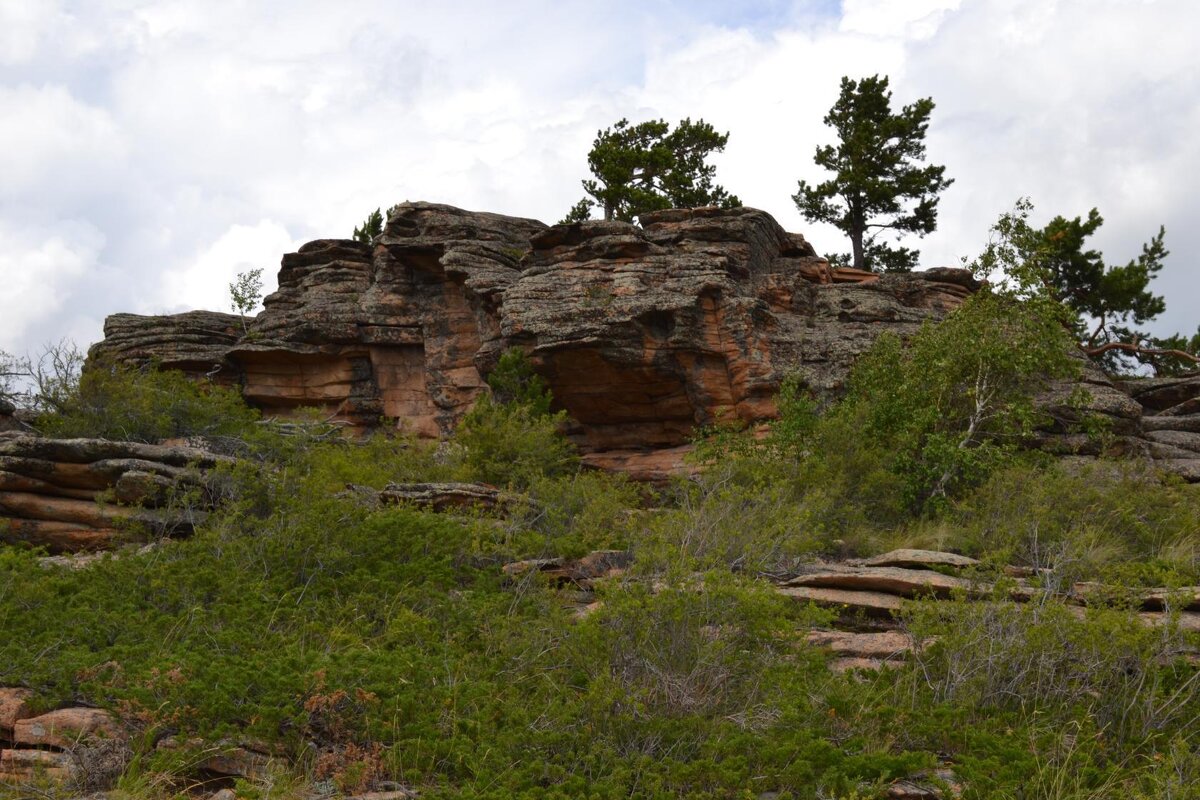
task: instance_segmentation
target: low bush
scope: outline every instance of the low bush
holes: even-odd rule
[[[506,352],[488,379],[491,393],[481,396],[474,407],[462,420],[452,440],[457,449],[457,456],[472,479],[501,486],[525,488],[538,477],[568,474],[577,468],[578,460],[573,447],[561,434],[566,422],[566,412],[551,412],[551,395],[519,349]]]
[[[247,406],[235,389],[194,381],[177,371],[141,370],[105,365],[95,365],[82,373],[77,384],[60,392],[53,406],[38,417],[35,427],[45,435],[57,438],[90,437],[154,443],[170,438],[193,436],[243,436],[249,433],[259,414]]]

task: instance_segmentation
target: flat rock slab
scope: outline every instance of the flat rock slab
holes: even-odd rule
[[[127,737],[127,732],[117,719],[108,711],[91,708],[64,708],[35,717],[18,720],[14,724],[12,740],[15,744],[27,747],[51,747],[65,749],[89,738],[123,739]]]
[[[166,737],[158,742],[156,749],[167,751],[186,749],[192,752],[191,762],[196,770],[222,776],[247,778],[252,780],[265,778],[269,776],[275,758],[270,754],[228,741],[212,744],[199,739],[180,740],[174,737]]]
[[[908,548],[895,550],[862,560],[861,566],[876,567],[930,568],[937,567],[964,568],[976,566],[980,563],[975,559],[958,554],[936,551]]]
[[[1194,612],[1185,612],[1174,615],[1162,612],[1143,612],[1138,615],[1143,624],[1157,627],[1173,623],[1177,625],[1179,630],[1194,633],[1200,633],[1200,613]]]
[[[551,558],[547,559],[530,559],[506,564],[502,569],[507,579],[514,580],[536,573],[556,583],[571,583],[587,585],[596,580],[615,577],[623,573],[633,561],[633,555],[630,551],[609,550],[594,552],[578,559]]]
[[[1173,458],[1156,460],[1155,466],[1190,483],[1200,483],[1200,457],[1195,458]]]
[[[1157,416],[1142,417],[1142,424],[1143,430],[1148,432],[1159,431],[1182,431],[1196,433],[1200,433],[1200,414],[1191,414],[1187,415]]]
[[[70,754],[41,750],[3,749],[0,753],[0,782],[9,783],[24,783],[43,778],[59,781],[65,781],[74,777],[73,762]]]
[[[830,670],[837,673],[842,673],[857,670],[876,671],[896,666],[894,662],[877,659],[861,657],[839,657],[831,660],[828,664]]]
[[[1143,378],[1126,381],[1122,387],[1136,400],[1147,409],[1161,411],[1178,405],[1192,399],[1200,398],[1200,372],[1187,375]]]
[[[956,591],[979,592],[980,584],[960,578],[926,570],[918,570],[895,567],[863,567],[829,564],[821,564],[806,568],[804,572],[785,581],[783,585],[790,587],[828,588],[845,590],[879,592],[906,597],[934,596],[945,597]]]
[[[210,468],[233,460],[200,449],[98,439],[53,439],[27,434],[7,434],[0,438],[0,456],[13,456],[61,463],[88,464],[114,459],[133,459],[179,467],[193,465],[203,468]]]
[[[842,657],[854,657],[876,659],[891,659],[906,656],[912,649],[912,639],[908,634],[898,631],[892,631],[861,633],[833,630],[811,631],[806,638],[809,644],[827,649]]]
[[[775,589],[778,593],[802,602],[810,602],[825,607],[844,608],[855,611],[860,611],[870,616],[891,616],[901,608],[904,599],[893,594],[870,591],[859,591],[807,586],[780,586]]]
[[[489,510],[506,506],[510,498],[497,488],[484,484],[447,482],[443,483],[423,483],[389,484],[374,495],[381,504],[408,504],[419,508],[436,512],[447,512],[472,509]]]
[[[1175,429],[1161,429],[1148,431],[1145,436],[1152,441],[1200,454],[1200,433],[1191,432]]]
[[[1177,589],[1155,588],[1132,590],[1091,582],[1081,582],[1072,585],[1072,598],[1086,604],[1102,601],[1106,598],[1135,598],[1139,600],[1141,608],[1146,611],[1162,611],[1173,609],[1194,612],[1200,611],[1200,587],[1182,587]]]

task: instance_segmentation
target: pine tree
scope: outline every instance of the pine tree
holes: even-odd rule
[[[588,196],[580,200],[562,222],[575,222],[588,219],[593,208],[601,208],[605,220],[631,221],[642,212],[671,208],[685,208],[713,205],[725,207],[741,206],[741,202],[721,186],[714,184],[715,166],[705,163],[711,153],[723,151],[729,135],[717,133],[713,126],[701,120],[684,119],[672,130],[664,120],[654,120],[631,126],[625,118],[612,127],[598,132],[588,159],[593,178],[581,182]]]
[[[925,158],[924,140],[934,102],[925,97],[892,114],[887,77],[874,76],[857,81],[842,77],[840,97],[823,121],[837,131],[839,144],[817,147],[814,163],[836,174],[833,178],[814,186],[801,179],[793,199],[801,213],[809,220],[833,224],[850,237],[852,253],[830,256],[832,262],[860,269],[910,271],[916,264],[920,252],[892,246],[877,238],[884,231],[925,235],[936,229],[938,193],[954,182],[944,177],[945,166],[918,166]]]

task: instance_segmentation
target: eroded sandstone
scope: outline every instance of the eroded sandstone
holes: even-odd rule
[[[78,553],[108,549],[132,523],[163,535],[189,532],[194,524],[202,519],[213,497],[204,474],[230,459],[194,448],[92,439],[51,439],[29,434],[9,432],[0,435],[0,541],[47,548],[51,553]],[[196,490],[191,507],[174,507],[175,489]]]

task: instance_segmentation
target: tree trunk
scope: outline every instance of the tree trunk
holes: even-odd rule
[[[864,216],[861,211],[852,205],[849,216],[850,228],[849,233],[852,245],[853,269],[866,270],[863,238],[865,233],[865,223]]]

